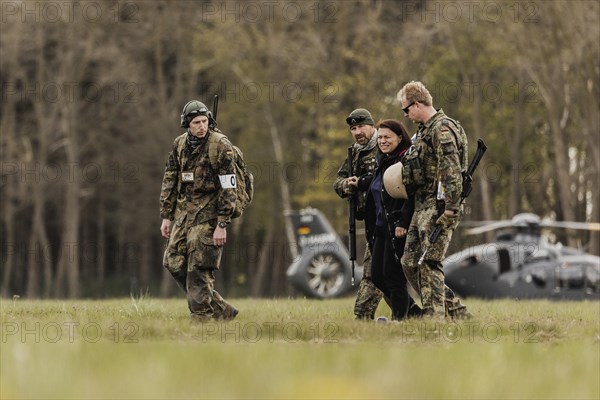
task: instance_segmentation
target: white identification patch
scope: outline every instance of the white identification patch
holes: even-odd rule
[[[228,189],[235,188],[237,187],[236,176],[235,174],[229,174],[227,175],[219,175],[220,182],[223,189]]]
[[[193,182],[194,180],[194,173],[192,172],[183,172],[182,175],[182,182]]]

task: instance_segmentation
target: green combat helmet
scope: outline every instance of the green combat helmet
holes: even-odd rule
[[[197,100],[190,100],[184,107],[181,116],[181,127],[188,129],[190,123],[194,118],[198,116],[203,115],[207,116],[211,124],[213,120],[212,114],[206,106],[205,104]]]

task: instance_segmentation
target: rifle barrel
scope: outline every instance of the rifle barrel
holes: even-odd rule
[[[354,194],[351,194],[349,198],[349,258],[351,262],[352,268],[352,285],[354,285],[355,275],[355,267],[354,262],[356,259],[356,238],[355,205],[356,199]],[[348,148],[348,160],[347,158],[348,177],[353,177],[353,168],[352,163],[353,157],[352,146]]]
[[[219,100],[218,95],[215,95],[213,101],[213,118],[216,123],[217,120],[218,106],[218,102]]]

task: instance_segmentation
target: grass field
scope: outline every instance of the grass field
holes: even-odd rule
[[[208,398],[242,398],[303,399],[307,398],[396,399],[600,399],[600,302],[494,301],[468,300],[475,319],[459,322],[438,322],[418,320],[387,324],[355,321],[352,314],[353,298],[324,301],[297,299],[265,300],[245,299],[231,300],[241,311],[235,322],[191,324],[184,299],[165,300],[145,297],[102,301],[45,301],[1,300],[0,398],[86,399],[123,398],[153,399]],[[389,309],[382,304],[377,315],[389,315]]]

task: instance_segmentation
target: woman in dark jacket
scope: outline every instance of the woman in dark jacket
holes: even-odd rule
[[[371,180],[367,196],[365,224],[372,254],[372,282],[391,300],[392,308],[392,319],[399,320],[406,317],[413,306],[418,310],[407,290],[407,282],[400,263],[404,248],[406,231],[409,226],[414,209],[414,204],[413,200],[394,199],[387,193],[383,184],[383,175],[388,167],[400,161],[411,145],[411,140],[402,124],[396,120],[387,119],[379,122],[376,126],[378,130],[378,148],[377,169]]]

